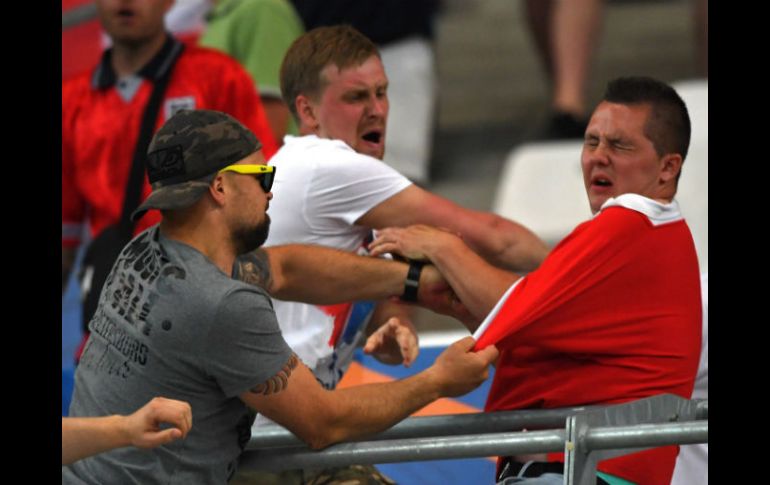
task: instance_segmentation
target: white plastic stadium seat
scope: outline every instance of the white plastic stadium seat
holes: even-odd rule
[[[683,99],[687,105],[692,127],[691,143],[683,168],[676,197],[679,202],[683,213],[693,234],[700,265],[701,273],[708,272],[708,82],[703,80],[677,82],[672,85]]]
[[[527,144],[514,149],[508,157],[502,172],[492,210],[498,214],[521,223],[532,230],[551,247],[572,231],[576,225],[590,218],[591,214],[583,183],[580,162],[582,141],[561,141]]]

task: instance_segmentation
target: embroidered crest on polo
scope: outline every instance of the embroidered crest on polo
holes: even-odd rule
[[[164,120],[168,120],[179,111],[185,109],[192,110],[196,109],[195,96],[184,96],[182,97],[168,98],[164,104]]]

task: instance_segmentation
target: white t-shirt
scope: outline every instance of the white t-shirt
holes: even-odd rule
[[[276,177],[272,191],[274,196],[270,203],[268,213],[271,218],[270,234],[264,246],[292,243],[316,244],[352,252],[358,252],[371,231],[366,227],[355,225],[356,221],[374,207],[411,185],[410,181],[380,160],[356,152],[344,142],[308,135],[303,137],[286,136],[282,147],[268,163],[276,167]],[[347,304],[322,307],[300,303],[274,300],[277,317],[285,339],[296,353],[326,387],[334,388],[350,362],[353,352],[361,337],[373,307],[372,302],[360,302],[354,305]]]

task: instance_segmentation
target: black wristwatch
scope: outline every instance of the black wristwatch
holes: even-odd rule
[[[420,275],[423,267],[427,263],[419,261],[410,261],[409,268],[406,280],[405,279],[404,291],[400,299],[406,302],[417,302]]]

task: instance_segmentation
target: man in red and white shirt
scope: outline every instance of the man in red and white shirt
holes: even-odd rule
[[[489,265],[453,234],[425,226],[386,229],[371,245],[374,254],[397,252],[414,259],[428,257],[441,271],[476,321],[467,323],[477,338],[477,350],[494,343],[501,352],[485,410],[536,409],[619,403],[667,392],[690,398],[698,363],[701,333],[701,302],[698,263],[692,238],[674,197],[690,137],[689,115],[683,101],[670,86],[649,78],[621,78],[609,83],[604,100],[597,106],[586,129],[581,161],[585,186],[594,218],[581,224],[552,250],[538,269],[522,277]],[[678,447],[666,446],[599,462],[597,484],[669,485]],[[536,465],[526,465],[524,457],[501,457],[498,480],[563,474],[562,454],[552,454]],[[479,328],[478,321],[488,315]]]

